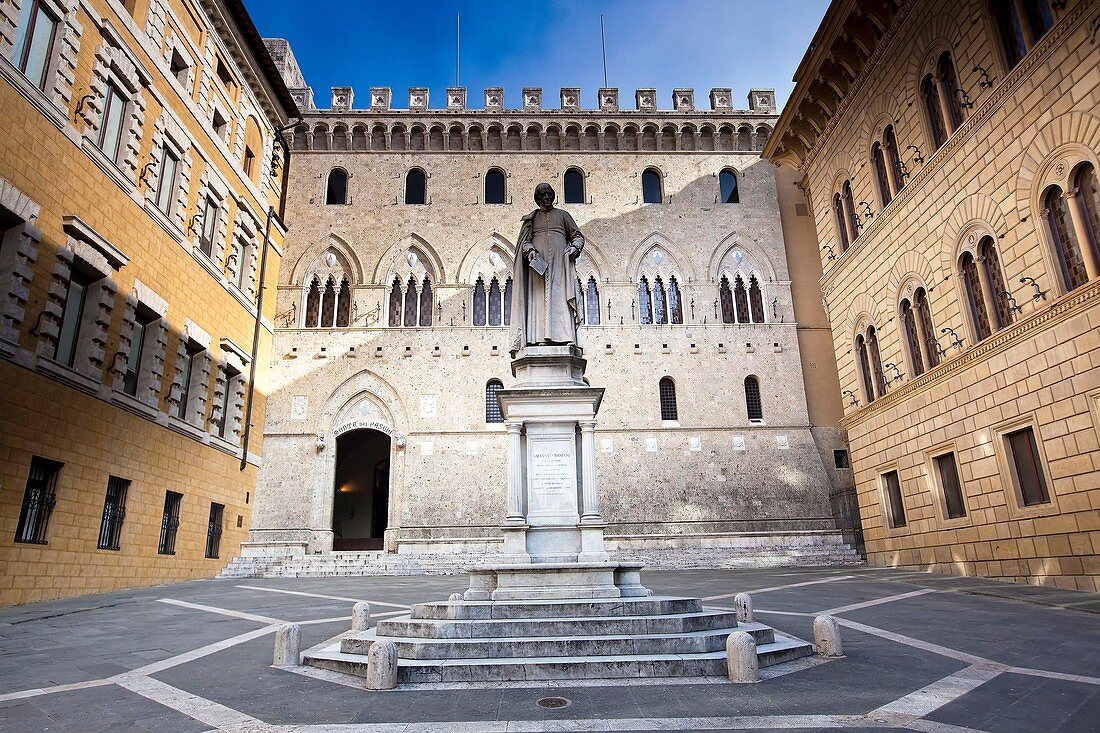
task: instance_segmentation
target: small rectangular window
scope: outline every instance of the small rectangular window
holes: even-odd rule
[[[219,79],[226,88],[231,89],[235,86],[232,74],[223,60],[219,56],[216,63],[216,73]]]
[[[939,481],[944,497],[947,518],[952,519],[966,516],[966,509],[954,453],[947,453],[934,458],[934,462],[938,476]]]
[[[175,555],[175,546],[179,522],[180,509],[183,495],[177,492],[167,491],[163,508],[162,523],[158,548],[158,554]]]
[[[224,509],[224,505],[215,503],[211,503],[208,527],[208,535],[207,539],[205,557],[211,559],[215,559],[219,557],[220,553],[220,541],[222,533],[222,525]]]
[[[186,85],[190,65],[187,60],[178,49],[173,49],[170,65],[170,72],[181,85]]]
[[[247,177],[252,178],[253,170],[255,163],[255,154],[252,149],[246,146],[244,151],[243,170]]]
[[[124,127],[123,123],[127,100],[113,83],[108,83],[104,101],[97,144],[100,149],[113,161],[117,161],[121,147]]]
[[[834,464],[836,469],[850,469],[850,463],[848,451],[843,449],[834,449],[833,453],[834,457]]]
[[[217,231],[219,221],[220,211],[217,201],[211,196],[207,196],[204,203],[202,230],[200,238],[200,250],[208,257],[213,257],[214,243]]]
[[[1050,497],[1041,463],[1033,429],[1028,427],[1006,434],[1004,438],[1012,463],[1023,506],[1031,506],[1050,502]]]
[[[181,371],[181,383],[180,399],[176,406],[176,416],[184,421],[188,419],[188,404],[191,396],[195,357],[203,351],[202,347],[196,343],[189,341],[185,348],[185,354],[182,358]]]
[[[894,470],[881,475],[882,485],[886,498],[889,524],[891,528],[900,528],[906,526],[905,512],[898,471]]]
[[[47,544],[46,535],[49,518],[56,503],[56,485],[59,472],[63,464],[35,456],[32,460],[21,507],[14,542],[36,544]]]
[[[135,316],[129,352],[127,359],[123,383],[123,391],[132,396],[136,396],[139,382],[143,352],[145,344],[147,326],[154,320],[156,320],[156,316],[139,309]]]
[[[58,362],[71,367],[74,363],[77,345],[79,341],[81,326],[83,320],[87,289],[93,280],[77,270],[73,270],[69,281],[56,344],[54,359]]]
[[[234,380],[239,373],[227,366],[223,368],[223,377],[225,381],[224,388],[219,405],[221,413],[220,421],[218,427],[218,433],[220,437],[226,438],[228,430],[228,425],[230,421],[230,410],[232,406],[231,394]]]
[[[58,21],[42,4],[39,0],[24,1],[17,18],[16,35],[10,58],[15,66],[39,89],[46,89],[49,68]]]
[[[96,548],[116,551],[120,549],[120,537],[122,525],[125,515],[125,503],[130,481],[114,476],[110,476],[108,481],[98,543]]]
[[[166,215],[170,215],[176,195],[176,181],[179,159],[172,151],[165,147],[162,152],[160,164],[160,174],[158,179],[155,203],[158,209]]]
[[[240,290],[244,292],[250,267],[249,256],[249,246],[248,242],[240,237],[237,237],[234,241],[234,253],[237,265],[235,279],[235,283]]]
[[[224,140],[228,130],[228,123],[218,110],[215,110],[212,119],[212,126],[216,135]]]

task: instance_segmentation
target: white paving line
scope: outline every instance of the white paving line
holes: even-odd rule
[[[228,609],[200,604],[169,598],[158,599],[159,602],[186,608],[214,613],[231,617],[268,624],[277,623],[283,623],[280,619]]]
[[[1006,670],[1011,673],[1040,677],[1058,680],[1078,682],[1094,685],[1100,685],[1100,677],[1096,677],[1055,672],[1032,668],[1010,667]]]
[[[333,600],[346,601],[354,603],[359,602],[366,602],[372,605],[404,609],[409,609],[412,607],[407,605],[384,602],[361,598],[353,598],[287,590],[246,585],[235,585],[238,588],[266,592]]]
[[[111,680],[105,679],[99,679],[80,682],[57,685],[49,687],[28,689],[4,694],[0,694],[0,702],[27,698],[54,693],[81,690],[111,684],[113,684]]]
[[[731,593],[709,596],[703,598],[705,601],[718,600],[726,598],[731,598],[741,592],[752,594],[756,594],[788,589],[841,581],[859,577],[852,575],[839,576],[816,580],[790,584],[754,589],[748,589]]]
[[[840,617],[836,619],[840,625],[875,636],[950,658],[969,664],[996,668],[1002,671],[1007,671],[1009,666],[992,660],[912,637],[878,628]]]
[[[281,733],[569,733],[599,731],[690,731],[702,729],[747,730],[816,728],[887,727],[858,715],[788,715],[784,716],[740,716],[734,717],[590,719],[444,722],[343,724],[284,726],[273,727],[271,731]]]
[[[241,712],[151,678],[143,676],[122,675],[116,680],[118,685],[205,724],[213,726],[220,731],[269,731],[276,728]]]
[[[206,645],[197,649],[145,665],[117,676],[120,677],[134,675],[149,675],[175,667],[224,650],[274,632],[279,625],[271,625]]]
[[[940,592],[935,589],[923,589],[914,591],[870,600],[858,603],[833,608],[817,612],[820,615],[834,615],[892,602],[898,601],[933,593]]]
[[[971,665],[868,713],[868,717],[874,718],[878,716],[898,716],[912,720],[923,718],[942,707],[970,692],[1001,674],[1003,670],[983,665]]]

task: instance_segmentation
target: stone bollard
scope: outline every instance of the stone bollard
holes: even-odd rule
[[[452,604],[460,603],[464,600],[462,593],[454,593],[449,596],[448,602]]]
[[[839,624],[834,617],[826,615],[816,616],[813,622],[814,639],[818,654],[825,657],[840,657],[844,656]]]
[[[730,634],[726,642],[728,676],[731,681],[741,683],[759,682],[759,671],[755,639],[746,632],[737,631]]]
[[[368,602],[358,602],[354,604],[352,614],[352,631],[365,631],[369,628],[371,612]]]
[[[299,624],[283,624],[276,630],[273,662],[273,666],[280,667],[298,666],[300,662],[301,630]]]
[[[371,645],[367,656],[368,660],[366,680],[366,688],[370,690],[382,690],[393,689],[397,686],[398,670],[397,650],[394,642],[387,640],[378,640]]]
[[[734,598],[734,604],[737,616],[737,620],[742,623],[750,623],[754,622],[754,615],[752,597],[747,593],[737,593]]]

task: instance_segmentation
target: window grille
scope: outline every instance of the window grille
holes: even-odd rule
[[[97,548],[116,551],[120,549],[120,537],[122,525],[125,518],[125,505],[130,481],[111,475],[108,480]]]
[[[995,246],[992,237],[984,237],[978,246],[978,252],[984,272],[994,294],[996,306],[994,310],[998,329],[1010,325],[1012,321],[1012,315],[1008,299],[1007,291],[999,261],[999,257]]]
[[[407,327],[413,327],[417,325],[417,319],[418,295],[416,283],[411,275],[406,285],[404,304],[404,314],[403,325]]]
[[[319,322],[319,316],[321,295],[319,278],[315,276],[312,280],[307,295],[305,313],[305,327],[310,328],[318,327]]]
[[[351,299],[350,286],[346,278],[342,278],[337,296],[336,319],[335,325],[338,327],[348,327],[350,324],[351,306]]]
[[[1022,501],[1025,506],[1049,503],[1050,497],[1040,459],[1033,429],[1028,427],[1008,434],[1005,439],[1012,462]]]
[[[761,396],[759,384],[757,378],[753,376],[748,376],[744,382],[747,414],[750,422],[759,422],[763,421],[763,414]]]
[[[224,509],[224,505],[215,503],[211,503],[210,512],[208,523],[208,533],[206,545],[205,557],[211,559],[215,559],[219,557],[220,551],[220,541],[222,533],[222,529]]]
[[[326,281],[321,304],[321,316],[320,325],[325,328],[332,327],[334,324],[336,305],[336,288],[334,278],[330,276]]]
[[[434,293],[430,280],[426,275],[421,286],[419,305],[419,325],[423,327],[428,327],[432,325],[433,319]]]
[[[945,501],[947,518],[952,519],[966,516],[966,509],[954,453],[948,453],[935,457],[934,462],[939,478]]]
[[[639,281],[638,296],[639,319],[641,324],[651,324],[653,320],[651,305],[649,284],[647,278],[643,276]]]
[[[56,485],[59,472],[63,464],[36,456],[32,459],[21,507],[15,537],[15,542],[35,544],[47,544],[46,535],[50,515],[56,504]]]
[[[659,383],[659,398],[661,414],[662,421],[674,421],[678,420],[678,414],[674,381],[669,377],[663,377]]]
[[[487,306],[486,301],[486,292],[483,279],[479,277],[475,284],[473,296],[473,326],[485,326]]]
[[[1083,259],[1081,250],[1072,221],[1068,204],[1060,187],[1052,186],[1047,192],[1044,198],[1047,219],[1050,233],[1066,291],[1072,290],[1086,283],[1088,278]]]
[[[502,321],[501,304],[501,292],[498,278],[494,276],[491,280],[488,295],[488,326],[500,326]]]
[[[497,398],[497,393],[504,389],[501,381],[494,379],[486,383],[485,394],[485,423],[503,423],[504,421],[500,407]]]
[[[721,308],[721,318],[723,323],[731,323],[735,322],[735,318],[733,301],[733,297],[728,278],[724,276],[720,279],[719,293],[719,297]]]
[[[343,205],[347,203],[348,175],[344,170],[338,168],[332,170],[328,176],[326,192],[326,205]]]
[[[756,275],[751,275],[749,281],[749,297],[752,323],[762,323],[765,321],[763,300],[762,292]]]
[[[891,528],[900,528],[906,526],[906,518],[898,471],[891,471],[881,476],[885,491],[888,507],[888,519]]]
[[[599,289],[595,277],[590,277],[587,284],[586,295],[586,312],[585,323],[589,325],[599,325],[601,321],[601,315],[599,297]]]
[[[746,323],[750,322],[750,316],[747,293],[742,275],[736,275],[734,283],[734,299],[736,307],[737,323]]]
[[[162,522],[158,547],[158,554],[174,555],[177,533],[180,522],[179,517],[182,494],[167,490],[163,509]]]

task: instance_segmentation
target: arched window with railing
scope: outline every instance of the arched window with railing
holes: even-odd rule
[[[408,171],[406,175],[404,204],[413,205],[422,205],[427,203],[426,188],[426,174],[422,169],[414,168]]]
[[[590,276],[585,291],[585,323],[589,325],[599,325],[601,321],[601,312],[598,285],[595,276]]]
[[[727,204],[739,203],[738,177],[735,171],[730,168],[725,168],[719,174],[719,202]]]
[[[347,203],[348,183],[348,173],[344,170],[339,168],[335,168],[330,171],[327,179],[326,196],[325,201],[326,205],[343,205]]]
[[[497,423],[503,423],[504,420],[497,396],[499,392],[503,390],[503,383],[497,379],[491,379],[486,383],[485,392],[485,422],[490,424]]]
[[[665,376],[659,382],[659,403],[662,421],[674,421],[678,420],[678,410],[675,387],[675,383],[671,377]]]
[[[585,178],[583,173],[579,168],[574,167],[567,169],[564,175],[564,204],[584,204],[586,201],[585,190]]]
[[[506,204],[506,177],[503,171],[497,168],[493,168],[488,170],[485,176],[485,181],[484,202],[487,204]]]
[[[744,381],[744,385],[747,417],[749,421],[754,423],[763,422],[763,415],[761,395],[759,381],[757,377],[749,375]]]

